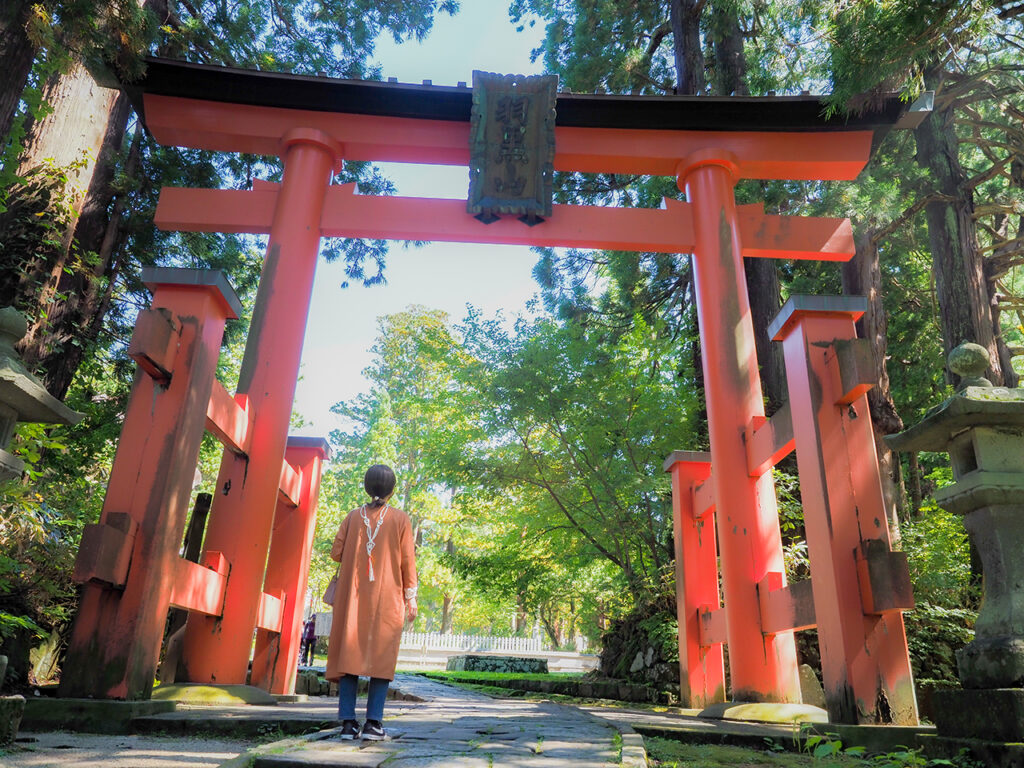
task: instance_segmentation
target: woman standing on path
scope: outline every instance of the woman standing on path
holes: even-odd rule
[[[389,683],[393,679],[404,622],[415,620],[417,581],[413,536],[408,515],[387,503],[394,491],[396,480],[392,468],[375,464],[367,470],[363,486],[371,498],[370,502],[350,512],[340,526],[330,556],[340,564],[333,604],[333,623],[329,642],[326,678],[339,685],[339,718],[342,722],[342,739],[354,739],[360,730],[355,714],[355,702],[359,675],[370,677],[365,721],[361,733],[363,739],[380,740],[386,737],[381,721]]]

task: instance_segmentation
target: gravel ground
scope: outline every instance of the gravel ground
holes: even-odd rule
[[[65,732],[34,732],[21,734],[16,742],[5,750],[0,750],[0,765],[4,768],[61,768],[73,766],[79,768],[197,768],[201,766],[216,766],[253,746],[250,742],[234,740],[198,739],[178,737],[139,735],[101,735]]]

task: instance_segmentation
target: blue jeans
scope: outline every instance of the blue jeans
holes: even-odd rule
[[[356,720],[355,709],[355,704],[358,685],[358,675],[344,675],[338,681],[339,695],[338,720]],[[382,721],[383,711],[390,680],[370,677],[366,709],[366,720]]]

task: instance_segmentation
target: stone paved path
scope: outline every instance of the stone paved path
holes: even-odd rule
[[[515,699],[496,699],[413,676],[398,676],[396,686],[425,700],[421,702],[392,701],[385,710],[385,726],[393,738],[382,743],[340,741],[337,729],[261,749],[252,765],[256,768],[296,768],[300,766],[322,766],[376,768],[387,761],[387,768],[557,768],[622,765],[637,768],[647,765],[641,739],[626,726],[621,727],[577,709],[556,704]]]
[[[0,749],[0,765],[4,768],[215,768],[227,760],[246,750],[252,743],[235,739],[196,739],[185,736],[119,735],[56,732],[21,733],[22,740],[9,747],[6,754]]]

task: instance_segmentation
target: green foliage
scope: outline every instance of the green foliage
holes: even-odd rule
[[[971,584],[969,540],[961,517],[948,512],[931,503],[922,508],[917,518],[904,523],[901,530],[904,548],[907,553],[915,595],[920,599],[939,601],[949,604],[967,606],[976,604],[978,596]]]
[[[620,333],[570,320],[560,326],[548,320],[519,324],[514,337],[472,316],[465,327],[467,346],[480,362],[469,370],[465,384],[474,392],[483,431],[490,439],[473,446],[464,469],[496,494],[512,486],[544,516],[534,524],[563,531],[562,546],[604,557],[621,569],[632,590],[657,577],[660,568],[671,558],[667,479],[657,468],[675,445],[688,444],[688,424],[694,396],[678,380],[679,350],[660,328],[637,318],[631,328]]]
[[[909,98],[924,89],[923,75],[943,49],[956,48],[981,33],[988,22],[984,15],[989,3],[957,0],[871,0],[840,5],[832,17],[828,32],[834,109],[846,110],[854,99],[864,102],[860,95],[873,90],[889,91],[900,90]]]
[[[955,652],[972,640],[976,610],[931,603],[924,600],[916,600],[915,609],[904,616],[912,668],[916,679],[956,683],[958,679]]]
[[[653,34],[660,34],[659,40],[665,38],[665,31],[656,32],[668,22],[666,10],[661,3],[582,0],[572,3],[558,3],[547,0],[512,0],[508,11],[514,24],[532,26],[539,21],[547,23],[543,45],[532,53],[533,60],[542,57],[548,71],[559,73],[563,85],[575,92],[592,92],[600,87],[616,93],[630,92],[659,93],[671,92],[675,81],[671,52],[668,47],[653,43]]]
[[[398,42],[411,39],[421,40],[428,34],[438,13],[454,14],[459,6],[455,0],[416,0],[395,4],[384,4],[361,0],[326,0],[313,6],[293,0],[269,4],[258,0],[245,0],[228,7],[220,3],[206,0],[182,5],[180,22],[164,28],[166,49],[172,57],[204,62],[217,61],[233,66],[264,70],[316,74],[338,77],[376,79],[380,73],[367,67],[367,61],[379,36],[388,35]]]
[[[11,637],[20,632],[26,631],[38,638],[45,637],[45,632],[41,627],[29,618],[25,616],[13,615],[4,611],[0,611],[0,641]]]
[[[495,626],[494,616],[516,613],[518,626],[526,630],[536,617],[553,644],[571,643],[577,631],[597,642],[601,623],[628,610],[632,597],[658,582],[671,557],[667,480],[656,470],[674,442],[684,439],[688,394],[674,376],[673,347],[661,329],[638,320],[632,328],[617,334],[573,324],[519,321],[513,334],[471,312],[457,339],[441,314],[415,308],[382,319],[374,362],[366,372],[376,386],[371,394],[334,407],[354,428],[334,433],[338,467],[320,495],[327,510],[318,537],[321,553],[348,504],[359,503],[344,491],[372,456],[387,456],[400,476],[397,498],[413,517],[421,545],[419,550],[421,623],[444,628],[456,608],[455,626]],[[678,427],[664,431],[666,413]]]
[[[929,499],[922,507],[917,517],[904,523],[901,530],[903,548],[907,555],[915,597],[915,609],[904,616],[912,665],[916,679],[954,682],[958,680],[955,652],[973,639],[973,629],[980,598],[978,585],[972,582],[969,540],[961,518],[942,509]],[[939,487],[950,484],[953,480],[947,463],[930,472],[926,480]]]
[[[801,743],[801,751],[812,756],[814,760],[845,757],[854,761],[850,764],[875,768],[982,768],[978,762],[969,757],[966,750],[962,750],[954,759],[938,758],[928,758],[923,755],[923,748],[919,747],[915,748],[900,746],[891,751],[865,757],[867,750],[864,746],[846,747],[835,733],[827,734],[811,734]]]

